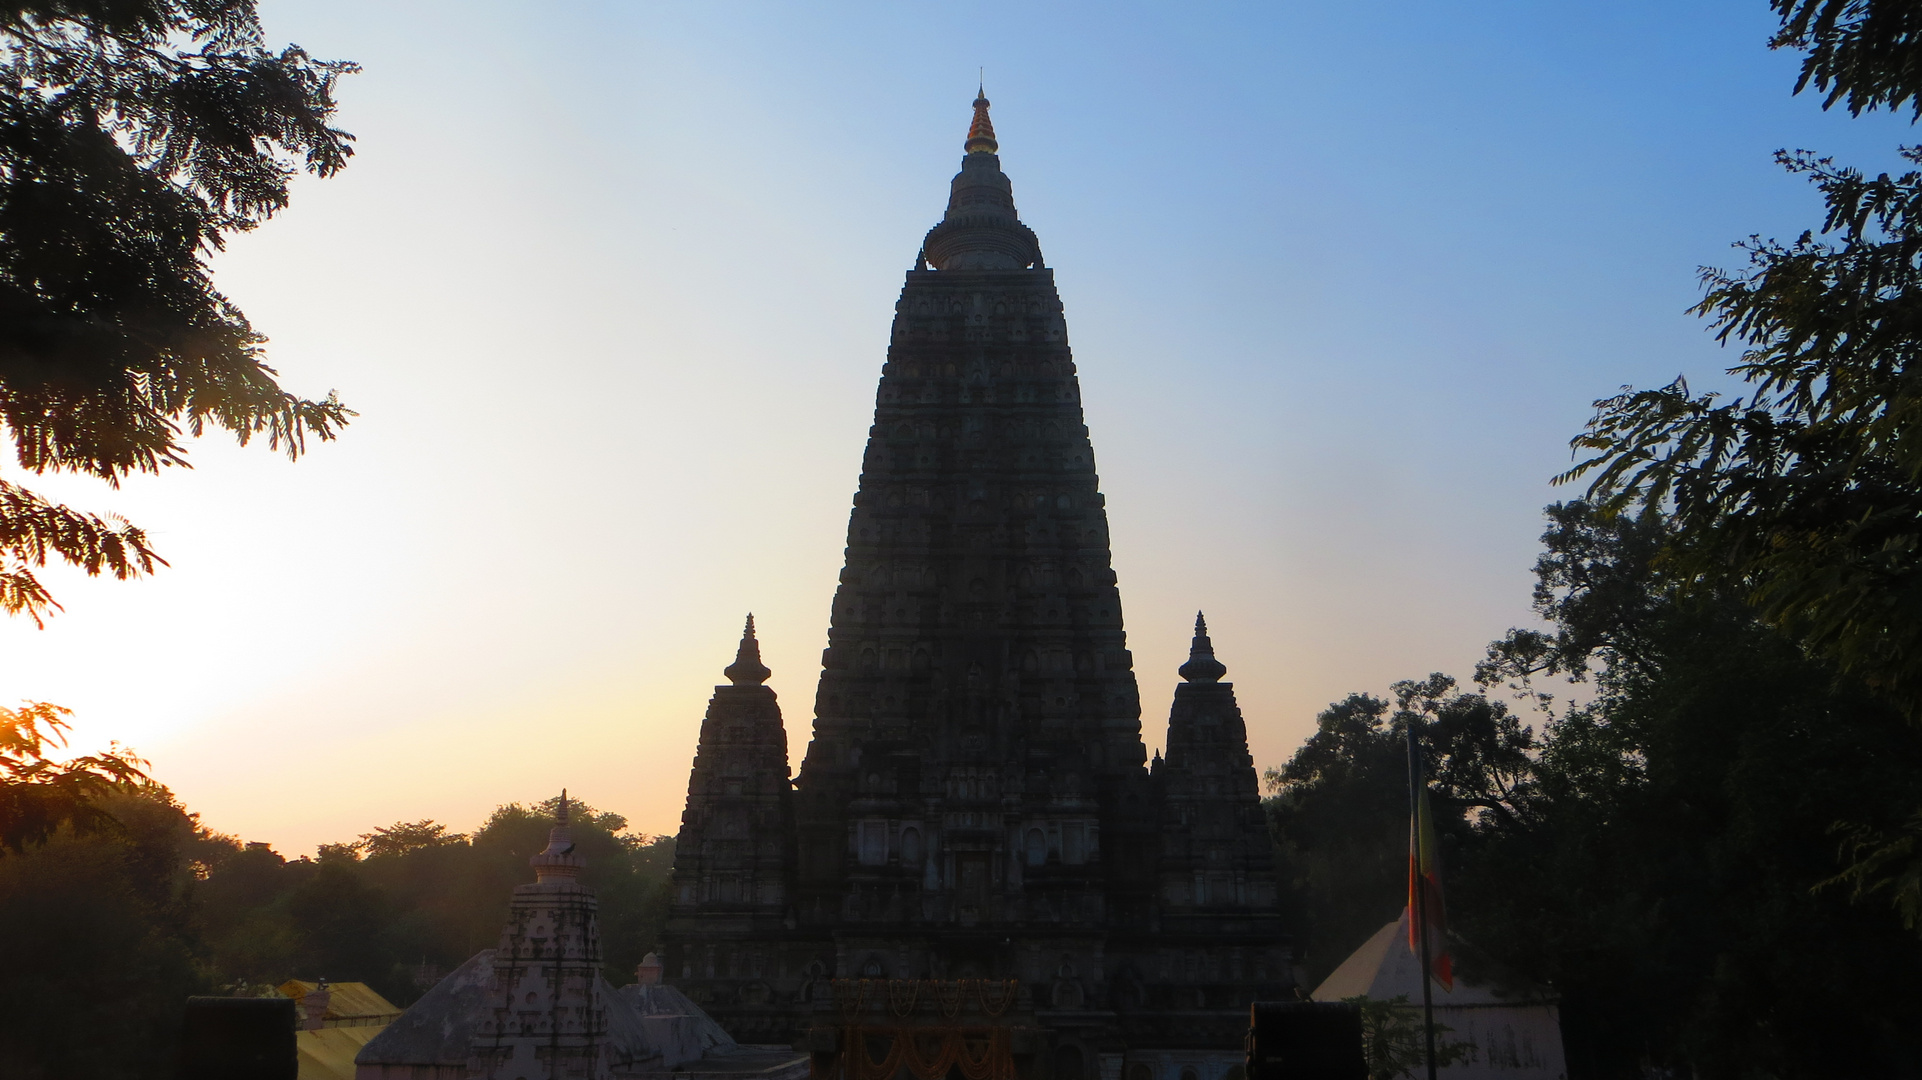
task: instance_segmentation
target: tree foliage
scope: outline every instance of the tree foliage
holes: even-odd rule
[[[253,0],[41,0],[0,5],[0,419],[26,472],[71,471],[116,484],[130,474],[186,464],[184,440],[214,427],[299,457],[310,437],[330,440],[351,414],[332,396],[308,400],[283,390],[263,358],[263,338],[213,285],[205,260],[230,231],[251,229],[287,205],[290,179],[302,170],[327,177],[347,163],[351,137],[332,125],[335,82],[355,65],[313,59],[298,47],[269,51]],[[152,571],[160,560],[139,528],[49,502],[10,481],[0,479],[0,608],[40,619],[55,604],[34,571],[52,559],[123,578]]]
[[[191,818],[162,788],[148,786],[107,795],[102,808],[119,824],[113,829],[82,832],[63,826],[43,844],[0,860],[0,921],[10,928],[5,939],[6,976],[0,979],[0,1075],[13,1080],[66,1080],[75,1076],[108,1080],[156,1080],[169,1075],[185,996],[216,991],[196,956],[191,861],[204,842]]]
[[[1364,995],[1341,999],[1358,1008],[1362,1024],[1363,1044],[1370,1080],[1400,1080],[1417,1076],[1426,1063],[1426,1036],[1420,1010],[1411,1005],[1406,994],[1389,999],[1374,999]],[[1435,1058],[1438,1069],[1470,1061],[1473,1047],[1469,1043],[1445,1038],[1453,1029],[1447,1025],[1435,1023]]]
[[[1356,693],[1320,713],[1316,730],[1284,767],[1265,772],[1270,820],[1281,849],[1280,865],[1294,909],[1288,913],[1306,938],[1305,966],[1312,983],[1326,976],[1358,944],[1396,916],[1406,901],[1408,814],[1406,731],[1415,722],[1425,758],[1433,767],[1432,787],[1444,852],[1454,849],[1475,819],[1485,814],[1509,821],[1527,813],[1525,779],[1534,736],[1501,701],[1458,689],[1454,679],[1438,674],[1393,685],[1391,701]]]
[[[1860,900],[1886,896],[1902,918],[1904,926],[1912,930],[1922,929],[1922,811],[1918,811],[1895,827],[1881,828],[1857,822],[1838,822],[1833,831],[1843,836],[1842,850],[1849,866],[1823,886],[1850,885],[1853,898]]]
[[[1544,628],[1513,631],[1491,646],[1472,694],[1430,677],[1397,709],[1360,694],[1324,713],[1321,727],[1284,770],[1272,809],[1285,867],[1309,896],[1309,977],[1317,979],[1397,913],[1405,898],[1406,766],[1393,751],[1402,714],[1427,716],[1451,927],[1465,939],[1457,976],[1476,980],[1509,973],[1559,992],[1571,1077],[1639,1077],[1660,1069],[1712,1078],[1895,1074],[1922,1055],[1911,1021],[1922,1000],[1906,973],[1922,962],[1922,944],[1878,894],[1859,903],[1839,881],[1837,820],[1856,823],[1878,838],[1901,825],[1922,798],[1922,733],[1879,697],[1759,618],[1739,594],[1676,586],[1663,569],[1674,523],[1653,511],[1629,517],[1574,503],[1550,507],[1534,602]],[[1537,733],[1489,696],[1504,687],[1537,706]],[[1469,737],[1449,737],[1442,718],[1452,714]]]
[[[196,898],[208,917],[205,944],[211,967],[232,983],[275,984],[293,975],[368,982],[397,1002],[409,1002],[442,973],[497,942],[512,888],[531,879],[527,860],[544,847],[554,819],[555,799],[543,804],[501,806],[472,834],[459,834],[434,821],[399,822],[363,835],[359,842],[325,845],[316,859],[287,860],[263,846],[224,841],[205,867]],[[666,911],[666,879],[671,866],[671,840],[627,834],[624,818],[575,803],[572,818],[577,853],[587,860],[582,880],[598,894],[608,975],[618,983],[655,946]]]
[[[1540,815],[1529,827],[1482,833],[1464,854],[1450,915],[1504,962],[1563,991],[1571,1051],[1622,1074],[1640,1065],[1622,1052],[1635,1046],[1648,1065],[1691,1068],[1704,1076],[1812,1076],[1883,1071],[1921,1052],[1900,1018],[1922,1007],[1916,992],[1889,973],[1922,960],[1922,947],[1886,906],[1854,904],[1844,890],[1821,888],[1839,869],[1834,821],[1893,824],[1922,797],[1922,736],[1885,702],[1760,619],[1740,594],[1676,585],[1666,570],[1674,523],[1649,510],[1632,519],[1575,503],[1550,508],[1535,605],[1550,632],[1514,631],[1492,646],[1479,677],[1538,691],[1544,676],[1573,675],[1585,684],[1583,698],[1550,714],[1532,786]]]
[[[1785,168],[1809,176],[1827,203],[1823,224],[1790,244],[1753,237],[1742,244],[1750,264],[1742,271],[1704,270],[1706,295],[1694,311],[1711,321],[1719,340],[1745,349],[1735,373],[1753,389],[1732,399],[1693,394],[1685,380],[1605,399],[1575,446],[1592,454],[1558,479],[1590,478],[1589,497],[1613,512],[1643,506],[1672,510],[1677,524],[1664,556],[1673,579],[1746,595],[1767,620],[1855,674],[1922,721],[1922,485],[1922,378],[1914,365],[1922,344],[1922,172],[1870,177],[1812,154],[1779,152]],[[1782,26],[1770,44],[1806,52],[1796,92],[1812,87],[1853,114],[1880,108],[1922,113],[1922,8],[1903,0],[1771,0]],[[1909,161],[1922,161],[1922,150],[1904,149]]]
[[[1588,495],[1607,513],[1659,511],[1673,516],[1657,559],[1668,582],[1707,595],[1740,597],[1806,651],[1833,663],[1922,724],[1922,369],[1922,169],[1871,177],[1813,154],[1779,152],[1783,166],[1812,180],[1827,204],[1823,223],[1789,243],[1752,237],[1741,245],[1750,259],[1743,271],[1704,270],[1705,297],[1694,311],[1711,322],[1720,341],[1744,349],[1732,371],[1750,390],[1730,399],[1692,392],[1685,380],[1605,399],[1574,447],[1589,455],[1557,480],[1589,479]],[[1842,104],[1854,115],[1882,108],[1922,118],[1922,8],[1905,0],[1771,0],[1782,26],[1770,45],[1806,53],[1795,91],[1816,88],[1826,108]],[[1834,884],[1850,884],[1856,896],[1887,895],[1915,926],[1922,909],[1922,814],[1911,806],[1906,825],[1836,824],[1853,861]],[[1902,149],[1910,163],[1922,163],[1922,148]],[[1518,649],[1544,644],[1517,639]]]
[[[428,818],[415,822],[399,822],[387,827],[376,828],[373,832],[361,835],[359,841],[351,847],[352,852],[373,857],[404,855],[416,851],[463,843],[468,839],[464,834],[450,832],[446,826]]]
[[[141,768],[146,763],[116,746],[105,752],[58,761],[47,756],[50,750],[65,746],[69,710],[44,703],[27,702],[19,709],[0,708],[0,854],[19,853],[44,842],[64,825],[85,833],[112,827],[116,821],[101,805],[106,796],[140,786],[149,780]]]
[[[1906,0],[1771,0],[1771,6],[1783,22],[1770,44],[1774,48],[1790,48],[1807,53],[1794,91],[1798,93],[1811,86],[1824,95],[1824,108],[1843,103],[1853,116],[1879,107],[1891,110],[1913,109],[1922,116],[1922,8]]]
[[[1807,234],[1791,245],[1750,239],[1747,273],[1707,272],[1709,293],[1696,310],[1713,320],[1720,338],[1747,346],[1736,372],[1756,388],[1730,400],[1691,393],[1686,381],[1605,400],[1577,446],[1596,452],[1561,479],[1593,474],[1590,491],[1609,511],[1671,506],[1677,528],[1666,534],[1665,568],[1676,580],[1741,591],[1771,621],[1922,717],[1922,499],[1922,381],[1915,362],[1922,349],[1922,172],[1872,178],[1807,155],[1783,155],[1790,170],[1809,173],[1828,200],[1827,243]]]
[[[476,951],[497,945],[514,887],[533,879],[527,860],[546,844],[554,805],[504,805],[468,836],[431,821],[403,822],[365,834],[377,842],[327,844],[318,858],[287,859],[264,843],[245,843],[206,829],[163,788],[149,784],[110,791],[99,802],[116,827],[87,831],[63,824],[40,844],[0,860],[0,922],[31,931],[7,938],[7,976],[0,979],[0,1076],[25,1080],[63,1080],[67,1077],[169,1077],[182,1000],[191,993],[266,993],[289,978],[364,981],[403,1006]],[[645,952],[658,946],[667,908],[672,839],[629,835],[619,815],[582,808],[573,820],[577,851],[587,859],[582,881],[597,891],[608,979],[627,983]]]

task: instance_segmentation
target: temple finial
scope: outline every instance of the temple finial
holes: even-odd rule
[[[1190,682],[1211,683],[1218,681],[1226,674],[1226,668],[1214,656],[1203,613],[1198,611],[1189,660],[1177,670],[1183,679]]]
[[[993,154],[999,150],[989,113],[990,102],[985,99],[984,86],[973,103],[974,113],[972,122],[964,148],[967,153],[972,154],[976,153]]]
[[[771,671],[761,661],[759,647],[755,632],[753,617],[751,613],[747,617],[744,632],[737,653],[736,661],[724,669],[724,674],[734,686],[756,686],[765,682],[771,675]]]
[[[536,872],[537,882],[570,881],[577,879],[585,862],[574,854],[575,848],[570,826],[570,801],[564,788],[558,803],[555,824],[550,830],[547,847],[528,860]]]

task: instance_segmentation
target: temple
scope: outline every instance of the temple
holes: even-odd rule
[[[743,1046],[676,988],[662,984],[659,960],[651,953],[639,968],[636,983],[616,989],[603,977],[596,894],[578,880],[586,863],[575,851],[565,790],[545,849],[530,858],[537,880],[515,886],[498,946],[478,952],[375,1034],[352,1057],[357,1080],[802,1080],[812,1062],[786,1046]]]
[[[816,1077],[996,1080],[1234,1080],[1251,1000],[1294,996],[1290,943],[1276,913],[1277,878],[1241,713],[1201,618],[1170,711],[1165,757],[1148,763],[1098,477],[1059,297],[1035,233],[1019,220],[984,96],[978,99],[944,217],[926,234],[897,304],[815,698],[812,742],[791,782],[781,713],[750,624],[702,723],[678,844],[665,952],[666,977],[744,1043],[789,1043],[810,1050]]]

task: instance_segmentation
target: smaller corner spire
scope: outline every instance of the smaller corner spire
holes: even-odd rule
[[[547,847],[528,861],[535,870],[537,882],[570,881],[577,879],[585,862],[575,854],[575,846],[570,827],[570,801],[564,788],[559,799],[555,817],[555,824],[550,831]]]
[[[757,639],[755,634],[754,619],[751,613],[747,616],[743,634],[734,663],[725,668],[723,673],[734,686],[759,686],[771,676],[771,671],[762,663]]]
[[[990,101],[985,97],[984,84],[973,103],[974,112],[972,121],[964,148],[967,153],[993,154],[998,152],[998,145],[989,113]]]
[[[1211,683],[1219,681],[1226,673],[1226,668],[1215,658],[1203,613],[1198,611],[1189,660],[1177,670],[1185,681],[1201,683]]]

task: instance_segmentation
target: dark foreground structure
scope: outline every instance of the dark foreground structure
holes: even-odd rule
[[[1222,1080],[1240,1068],[1250,1002],[1294,995],[1289,943],[1275,913],[1277,881],[1242,716],[1201,621],[1173,699],[1164,758],[1148,763],[1099,484],[1059,297],[1034,233],[1018,219],[982,97],[944,218],[927,235],[897,305],[814,706],[813,740],[792,783],[781,714],[750,626],[703,723],[678,843],[666,975],[744,1043],[792,1042],[813,1050],[816,1074],[875,1080],[898,1074],[1049,1077],[1064,1080]]]
[[[295,1080],[298,1070],[295,1003],[287,997],[251,998],[197,996],[187,998],[181,1040],[173,1075],[181,1080]]]

